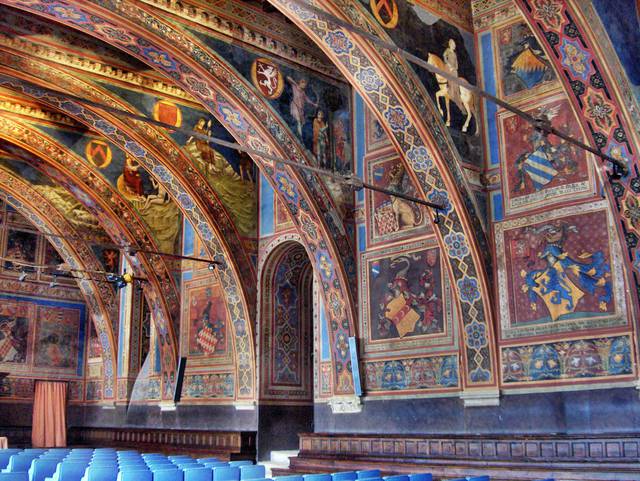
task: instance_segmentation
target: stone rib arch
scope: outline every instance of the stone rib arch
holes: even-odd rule
[[[207,107],[237,139],[245,145],[269,153],[304,161],[307,156],[296,148],[297,143],[282,130],[275,136],[264,127],[269,114],[268,110],[248,114],[226,85],[221,85],[216,77],[226,75],[222,66],[204,52],[196,52],[190,57],[164,39],[161,47],[151,36],[153,27],[168,38],[182,39],[179,34],[157,19],[148,18],[150,27],[146,38],[139,37],[140,28],[130,29],[123,17],[124,8],[128,7],[127,14],[142,15],[142,11],[122,2],[105,2],[104,6],[120,13],[117,23],[107,19],[112,13],[87,6],[85,2],[59,2],[55,5],[37,2],[15,0],[10,5],[58,21],[102,39],[141,60],[173,79]],[[256,158],[263,171],[289,209],[322,278],[323,293],[331,320],[332,355],[334,362],[337,394],[353,394],[353,388],[349,364],[347,339],[355,330],[355,307],[351,297],[350,285],[339,252],[351,252],[342,229],[335,222],[336,215],[325,206],[317,205],[318,199],[309,194],[299,174],[287,167],[276,166],[262,158]],[[340,245],[336,245],[332,232],[340,235]],[[203,63],[195,65],[194,57],[204,58]],[[237,79],[231,79],[233,85],[242,85]],[[247,343],[248,351],[253,349],[251,343]],[[249,382],[254,377],[242,377]],[[245,359],[253,359],[253,353]],[[246,386],[252,392],[254,386]],[[243,319],[243,328],[247,322]],[[142,50],[139,43],[145,46]]]
[[[75,231],[60,212],[43,197],[20,178],[0,167],[0,192],[4,192],[6,201],[28,219],[43,233],[48,233],[61,236],[67,236]],[[102,291],[94,280],[78,280],[78,285],[84,297],[99,336],[104,358],[105,368],[103,373],[104,395],[105,399],[113,399],[116,395],[115,379],[116,375],[116,349],[109,309],[104,300]],[[83,243],[66,239],[52,237],[48,239],[54,246],[65,262],[73,268],[83,270],[103,270],[89,247]]]
[[[78,188],[81,193],[76,198],[95,215],[102,220],[106,232],[111,235],[114,242],[120,245],[139,245],[152,250],[156,248],[154,244],[150,242],[151,236],[146,232],[146,228],[140,224],[136,226],[135,215],[124,201],[116,207],[117,213],[108,205],[116,195],[107,185],[100,189],[104,197],[96,196],[90,186],[85,186],[77,177],[70,174],[62,164],[71,165],[82,165],[81,161],[62,147],[34,132],[30,132],[16,124],[11,125],[7,118],[1,118],[0,123],[0,138],[10,142],[34,156],[34,158],[24,155],[24,160],[42,172],[43,170],[40,160],[47,166],[46,175],[54,177],[57,182],[67,187],[71,185]],[[151,288],[144,291],[150,306],[158,306],[158,299],[162,297],[159,285],[161,282],[155,274],[155,267],[160,260],[149,258],[143,255],[128,258],[135,275],[149,279]],[[168,371],[175,369],[175,365],[169,362],[162,356],[163,370]],[[94,205],[87,205],[83,198],[93,200]],[[138,228],[133,233],[130,229],[131,225]],[[165,342],[165,346],[172,346]],[[124,222],[128,224],[126,228]]]
[[[11,81],[4,83],[0,78],[0,84],[32,97],[54,109],[59,110],[95,131],[101,133],[114,144],[135,157],[153,175],[161,182],[185,214],[191,221],[199,235],[205,239],[212,256],[221,254],[227,259],[231,258],[229,253],[224,251],[214,233],[212,225],[204,211],[198,208],[184,188],[179,178],[173,174],[154,152],[153,145],[136,135],[132,136],[129,130],[118,122],[111,122],[111,117],[100,115],[90,109],[82,107],[78,110],[63,98],[41,91],[36,93],[33,88]],[[216,269],[216,273],[220,278],[225,288],[230,304],[234,304],[230,309],[236,349],[236,366],[238,373],[238,381],[245,381],[245,388],[236,394],[241,399],[252,399],[254,395],[252,379],[255,365],[252,349],[251,330],[247,323],[248,315],[243,297],[242,283],[237,279],[232,263],[221,269]],[[165,346],[170,346],[172,352],[170,360],[163,361],[163,369],[171,364],[175,368],[177,356],[177,341],[171,323],[164,324],[158,319],[168,319],[168,309],[164,305],[165,313],[161,317],[159,309],[164,303],[164,299],[158,297],[151,306],[156,306],[157,312],[153,319],[160,323],[158,331],[169,337]],[[11,76],[17,78],[23,74],[12,70]],[[39,80],[28,78],[30,83]],[[7,68],[0,68],[0,72]]]
[[[423,89],[413,85],[407,88],[415,74],[407,68],[400,67],[405,62],[393,56],[384,54],[357,35],[352,34],[337,25],[319,18],[316,14],[286,0],[270,0],[273,4],[295,22],[329,57],[364,99],[386,130],[390,139],[400,153],[407,170],[420,187],[421,194],[427,199],[444,203],[446,207],[441,221],[434,229],[443,254],[447,256],[449,272],[457,288],[458,309],[461,314],[464,345],[461,353],[466,371],[462,377],[464,389],[473,398],[472,391],[481,397],[496,398],[498,377],[494,330],[494,318],[487,270],[485,264],[489,250],[483,233],[473,222],[473,204],[467,194],[457,186],[465,184],[459,169],[451,161],[457,158],[449,143],[441,120],[433,111],[431,100],[422,98]],[[322,7],[354,24],[374,32],[380,28],[355,8],[347,8],[346,2],[322,2]],[[447,247],[447,239],[451,240],[453,236],[464,241],[466,255],[462,256]],[[480,343],[470,343],[470,335],[480,333]]]

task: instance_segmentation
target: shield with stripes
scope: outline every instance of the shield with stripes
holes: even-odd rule
[[[553,166],[547,153],[541,149],[539,149],[529,154],[524,162],[523,168],[532,181],[536,191],[540,190],[548,184],[559,173]]]

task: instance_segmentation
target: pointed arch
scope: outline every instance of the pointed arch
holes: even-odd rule
[[[490,261],[487,239],[478,221],[474,204],[459,165],[459,157],[432,101],[414,72],[403,59],[372,45],[361,37],[351,33],[337,24],[320,18],[313,12],[287,0],[269,1],[297,24],[327,55],[360,94],[383,126],[424,198],[445,204],[441,222],[433,226],[441,249],[447,260],[448,269],[457,289],[456,301],[461,314],[463,339],[462,358],[464,391],[486,391],[486,397],[497,398],[497,360],[494,331],[493,302],[489,285]],[[309,1],[315,5],[388,41],[388,37],[359,4],[353,5],[331,0]],[[464,254],[447,247],[447,240],[451,241],[454,237],[465,245]],[[482,333],[481,343],[470,342],[471,333]]]
[[[100,7],[81,2],[63,0],[53,5],[46,2],[12,0],[7,4],[65,24],[99,38],[144,62],[173,80],[202,103],[244,145],[269,154],[282,156],[303,163],[310,163],[310,158],[287,128],[281,124],[268,103],[256,96],[255,91],[223,62],[162,20],[149,14],[146,9],[132,2],[98,2]],[[355,305],[353,301],[355,264],[345,229],[326,194],[317,187],[323,184],[313,175],[303,175],[286,166],[277,165],[257,155],[254,159],[291,213],[315,267],[322,279],[322,290],[328,309],[337,394],[353,394],[347,339],[355,330]],[[253,392],[252,377],[242,375],[241,395]],[[241,346],[248,353],[238,358],[253,359],[252,343]],[[250,332],[251,327],[241,318],[238,331]],[[200,232],[208,239],[210,232]],[[163,169],[162,175],[171,175]],[[306,183],[305,178],[315,179]]]
[[[103,270],[90,248],[84,243],[63,238],[67,236],[77,237],[75,230],[52,204],[29,185],[21,179],[3,168],[0,168],[0,192],[4,192],[5,200],[29,220],[44,234],[53,234],[60,237],[52,237],[47,240],[54,246],[65,262],[72,268],[87,271]],[[78,286],[83,294],[100,340],[104,357],[103,386],[104,398],[113,399],[117,395],[115,386],[117,351],[113,333],[113,321],[111,317],[114,310],[110,303],[115,304],[114,299],[94,281],[89,279],[78,279]]]

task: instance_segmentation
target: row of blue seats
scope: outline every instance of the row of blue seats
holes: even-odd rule
[[[427,473],[389,476],[382,477],[378,469],[324,474],[314,474],[283,476],[272,478],[265,478],[265,467],[261,465],[253,465],[251,461],[238,461],[224,462],[214,457],[195,459],[187,455],[166,456],[158,453],[141,454],[136,451],[117,451],[113,448],[77,448],[73,449],[10,449],[0,451],[0,465],[3,469],[0,475],[0,481],[432,481],[432,475]],[[489,475],[456,479],[451,481],[490,481]]]

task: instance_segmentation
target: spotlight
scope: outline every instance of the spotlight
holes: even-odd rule
[[[28,275],[26,271],[22,270],[21,271],[21,272],[18,278],[18,279],[20,282],[24,282],[26,280],[27,276]]]
[[[54,275],[52,280],[49,284],[49,287],[52,288],[57,287],[59,285],[57,281],[57,275]]]
[[[210,263],[208,264],[208,268],[210,271],[214,271],[216,266],[216,264],[214,263]]]
[[[435,211],[434,221],[433,219],[434,224],[439,224],[441,220],[440,216],[439,211],[437,208]]]

